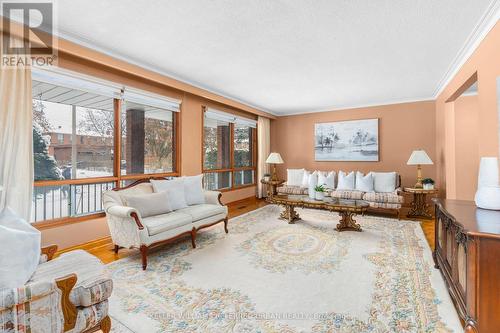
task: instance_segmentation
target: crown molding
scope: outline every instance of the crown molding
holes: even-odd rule
[[[106,48],[98,47],[89,40],[81,36],[68,33],[57,28],[57,37],[78,45],[79,45],[98,52],[108,56],[142,68],[158,74],[164,76],[174,79],[178,81],[206,91],[244,105],[253,109],[270,114],[277,117],[276,113],[229,95],[225,94],[221,92],[198,83],[181,78],[173,74],[163,70],[153,65],[143,61],[137,61],[137,60]]]
[[[390,100],[383,102],[352,105],[348,105],[329,108],[306,111],[299,111],[295,112],[293,111],[279,112],[275,112],[277,117],[286,116],[294,116],[306,114],[331,112],[349,110],[365,108],[379,107],[391,105],[404,104],[422,102],[430,102],[435,101],[435,97],[429,96],[431,97],[425,97],[413,99],[398,99]]]
[[[439,96],[465,63],[470,57],[497,22],[500,18],[500,0],[493,0],[488,9],[482,17],[471,33],[447,70],[439,82],[432,97],[436,100]]]

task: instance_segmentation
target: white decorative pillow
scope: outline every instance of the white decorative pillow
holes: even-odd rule
[[[355,188],[355,176],[354,172],[350,172],[349,175],[342,171],[339,171],[338,179],[338,183],[337,190],[354,190]]]
[[[356,179],[355,186],[356,190],[366,192],[372,192],[374,191],[374,187],[373,174],[371,173],[366,174],[368,175],[362,175],[364,174],[358,171],[356,173]]]
[[[326,188],[333,189],[335,188],[335,171],[330,171],[332,172],[329,172],[326,178]]]
[[[314,199],[315,197],[315,188],[318,184],[318,175],[316,171],[309,176],[308,190],[308,194],[310,198]]]
[[[301,186],[305,170],[303,169],[287,169],[287,185],[292,186]]]
[[[188,206],[185,199],[184,182],[183,178],[177,178],[170,180],[151,180],[153,187],[155,193],[164,192],[168,193],[169,202],[171,210],[176,210],[184,208]]]
[[[205,204],[205,199],[202,181],[203,181],[203,174],[195,176],[189,176],[183,177],[184,181],[184,189],[185,197],[187,205]]]
[[[148,194],[136,195],[126,195],[122,196],[122,200],[124,201],[125,205],[136,209],[140,213],[141,217],[145,217],[163,214],[165,214],[172,211],[169,202],[169,193],[165,191],[166,192],[161,192]]]
[[[374,188],[375,192],[394,192],[396,188],[396,172],[373,172],[374,182]]]
[[[301,187],[306,188],[308,187],[309,181],[309,177],[311,174],[311,172],[310,172],[306,170],[305,169],[302,181]]]
[[[35,271],[39,263],[40,258],[41,236],[40,232],[26,221],[20,217],[7,206],[0,213],[0,289],[7,288],[16,288],[24,285],[31,277]]]
[[[322,185],[326,186],[327,178],[327,174],[326,172],[318,171],[317,170],[318,174],[318,185]]]

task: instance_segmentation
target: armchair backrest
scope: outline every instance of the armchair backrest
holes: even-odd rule
[[[147,180],[142,180],[134,183],[126,187],[118,189],[114,189],[109,191],[104,192],[102,197],[104,209],[106,210],[115,205],[123,206],[124,202],[122,196],[138,195],[143,194],[148,194],[153,193],[153,188],[151,183]]]

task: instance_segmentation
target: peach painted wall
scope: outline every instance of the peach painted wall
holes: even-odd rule
[[[278,171],[281,177],[286,177],[286,168],[305,168],[309,170],[342,170],[346,171],[357,170],[364,172],[373,171],[398,171],[402,177],[403,185],[413,185],[416,180],[416,167],[405,165],[412,151],[416,149],[424,149],[429,155],[431,159],[435,160],[435,103],[432,101],[422,102],[399,104],[336,111],[313,113],[282,117],[271,121],[271,150],[280,153],[286,163],[278,167]],[[379,162],[318,162],[314,160],[314,124],[318,123],[371,118],[379,118],[379,138],[380,158]],[[423,166],[424,177],[435,178],[435,166]]]
[[[479,165],[478,139],[479,127],[479,118],[478,95],[461,96],[454,102],[455,124],[455,165],[456,167],[455,174],[460,176],[455,178],[456,185],[455,189],[456,193],[455,198],[461,200],[473,200],[477,186],[477,180]]]
[[[453,127],[450,123],[454,117],[447,117],[447,113],[453,112],[453,107],[446,101],[470,78],[477,72],[478,82],[478,128],[481,129],[477,132],[478,144],[478,158],[485,156],[498,156],[499,147],[496,80],[500,75],[500,23],[497,23],[466,62],[460,69],[438,97],[436,104],[436,152],[438,157],[437,176],[438,186],[450,193],[442,193],[443,196],[452,197],[457,195],[456,179],[464,177],[472,177],[469,173],[465,174],[457,169],[453,158],[446,158],[450,155],[449,151],[458,149],[450,139],[450,135],[446,134],[447,128]],[[455,168],[455,175],[451,172]]]

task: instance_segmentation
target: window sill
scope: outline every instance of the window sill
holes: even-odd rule
[[[100,212],[102,213],[97,213],[83,216],[73,217],[62,218],[58,219],[48,220],[32,223],[32,226],[36,228],[41,231],[44,230],[59,227],[66,225],[69,225],[99,218],[105,217],[105,212]]]

